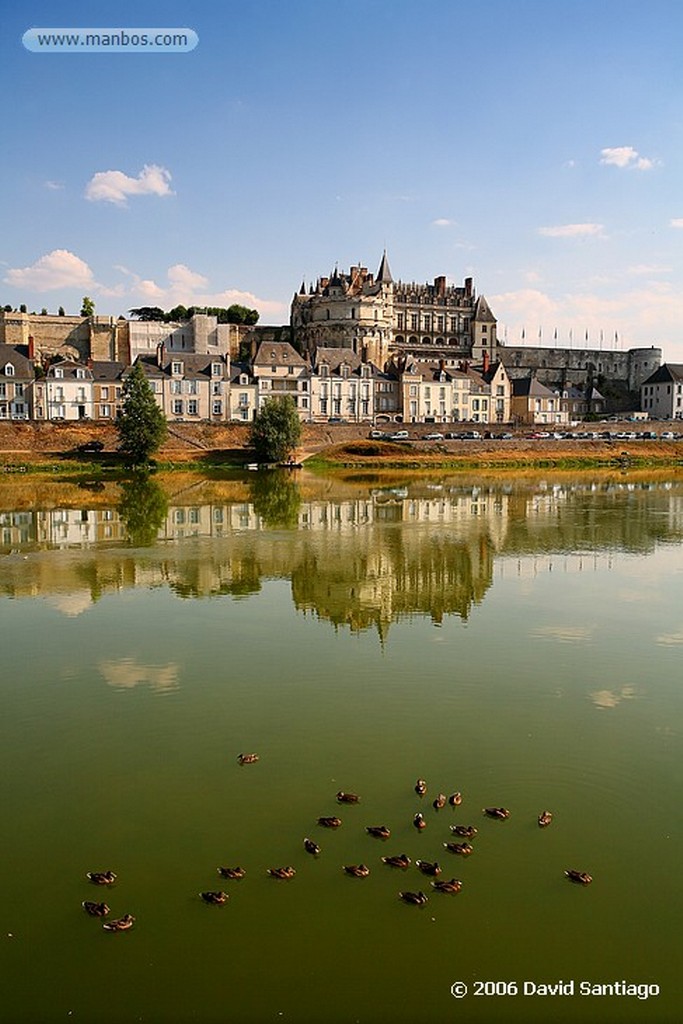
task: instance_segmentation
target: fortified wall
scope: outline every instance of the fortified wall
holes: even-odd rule
[[[497,356],[504,364],[509,376],[513,379],[528,377],[532,372],[540,382],[548,386],[561,386],[570,384],[581,386],[595,383],[599,375],[631,392],[638,390],[641,383],[662,364],[662,350],[655,347],[630,349],[626,351],[611,351],[603,349],[576,349],[521,346],[508,346],[498,342]]]
[[[0,342],[16,347],[23,346],[29,357],[40,361],[44,358],[58,355],[84,362],[90,358],[97,361],[127,361],[128,345],[128,322],[123,318],[96,316],[91,317],[48,315],[42,315],[0,310]]]

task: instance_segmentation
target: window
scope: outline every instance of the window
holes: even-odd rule
[[[188,394],[197,394],[197,380],[188,380],[186,383],[186,389]]]
[[[81,368],[77,368],[76,371],[76,379],[77,379],[81,380],[86,378],[86,374],[85,370]]]
[[[15,368],[11,363],[7,363],[4,369],[5,376],[14,376],[15,372]]]
[[[111,405],[105,404],[100,406],[100,418],[111,418]]]
[[[180,394],[182,387],[182,382],[178,380],[171,381],[171,394]]]
[[[173,375],[182,375],[183,371],[183,363],[180,361],[173,361],[172,364],[171,371]]]
[[[212,363],[211,370],[212,376],[222,376],[222,363]]]
[[[101,389],[100,396],[102,400],[108,400],[109,396],[109,388],[103,386]]]
[[[329,375],[329,367],[327,363],[322,363],[319,368],[321,378],[327,378]]]
[[[419,328],[419,323],[418,314],[410,314],[411,331],[417,331]]]
[[[197,416],[198,414],[198,403],[196,399],[189,399],[187,405],[187,411],[188,415]]]
[[[212,414],[215,416],[222,416],[222,403],[220,400],[212,402]]]
[[[248,393],[240,393],[239,398],[239,403],[240,407],[244,407],[249,405],[249,397]]]
[[[213,381],[212,384],[212,395],[218,395],[222,394],[222,381]]]
[[[63,368],[54,368],[54,377],[58,379],[62,379],[64,375],[64,373]]]
[[[183,413],[183,404],[182,400],[175,399],[172,404],[173,414],[180,417]]]
[[[24,395],[24,384],[17,382],[15,385],[15,398],[20,397]]]

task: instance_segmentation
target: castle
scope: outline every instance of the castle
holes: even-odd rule
[[[448,285],[445,276],[437,276],[431,285],[394,281],[385,251],[376,276],[363,266],[352,266],[347,274],[335,269],[330,276],[323,276],[307,289],[304,281],[292,300],[290,321],[293,344],[312,359],[319,348],[346,348],[382,369],[392,362],[403,364],[410,358],[427,362],[442,361],[448,366],[502,362],[512,380],[532,376],[545,385],[563,389],[571,386],[588,387],[608,381],[616,397],[621,393],[626,400],[639,389],[641,383],[661,365],[662,350],[655,347],[613,351],[585,347],[580,349],[536,346],[509,346],[497,337],[497,321],[485,297],[475,293],[472,278],[466,278],[462,286]]]

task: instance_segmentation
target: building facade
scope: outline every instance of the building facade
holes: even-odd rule
[[[683,419],[683,364],[664,364],[654,373],[645,380],[641,386],[641,410],[648,413],[651,418],[662,419]]]

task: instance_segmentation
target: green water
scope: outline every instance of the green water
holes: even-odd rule
[[[683,792],[680,655],[683,639],[683,482],[535,482],[487,486],[442,480],[389,487],[354,482],[322,499],[286,483],[284,495],[245,490],[242,500],[191,504],[195,497],[166,495],[145,547],[131,544],[124,503],[26,509],[1,493],[0,595],[3,869],[0,875],[1,1022],[303,1022],[616,1021],[680,1021],[681,803]],[[404,873],[381,864],[383,854],[440,861],[443,877],[463,880],[456,896],[436,894],[414,866]],[[133,930],[111,935],[81,910],[81,900],[105,898],[115,916],[135,914]],[[581,995],[579,985],[623,982],[660,987],[658,996]],[[469,859],[444,851],[453,822],[478,827]],[[574,982],[574,995],[524,995],[524,987],[561,982]],[[104,892],[86,881],[87,870],[116,870],[117,884]],[[463,805],[434,811],[432,797],[459,789]],[[197,893],[222,888],[230,893],[225,906],[205,906]],[[429,893],[425,907],[407,906],[397,896],[405,888]],[[565,868],[589,871],[595,881],[584,889],[563,877]],[[243,881],[223,881],[215,871],[222,864],[246,868]],[[268,878],[267,868],[292,864],[298,873],[290,882]],[[382,824],[393,830],[386,843],[367,836],[364,826]],[[482,807],[508,806],[509,821],[487,820]],[[316,818],[335,813],[344,821],[337,831],[322,830]],[[337,806],[339,788],[361,794],[358,806]],[[369,878],[348,878],[343,864],[369,864]],[[305,835],[323,847],[318,859],[303,852]],[[258,764],[238,766],[241,751],[260,753]],[[418,775],[429,782],[423,801],[412,790]],[[555,818],[541,831],[535,819],[547,807]],[[411,823],[418,809],[429,823],[420,835]],[[449,991],[458,980],[469,987],[461,1000]]]

